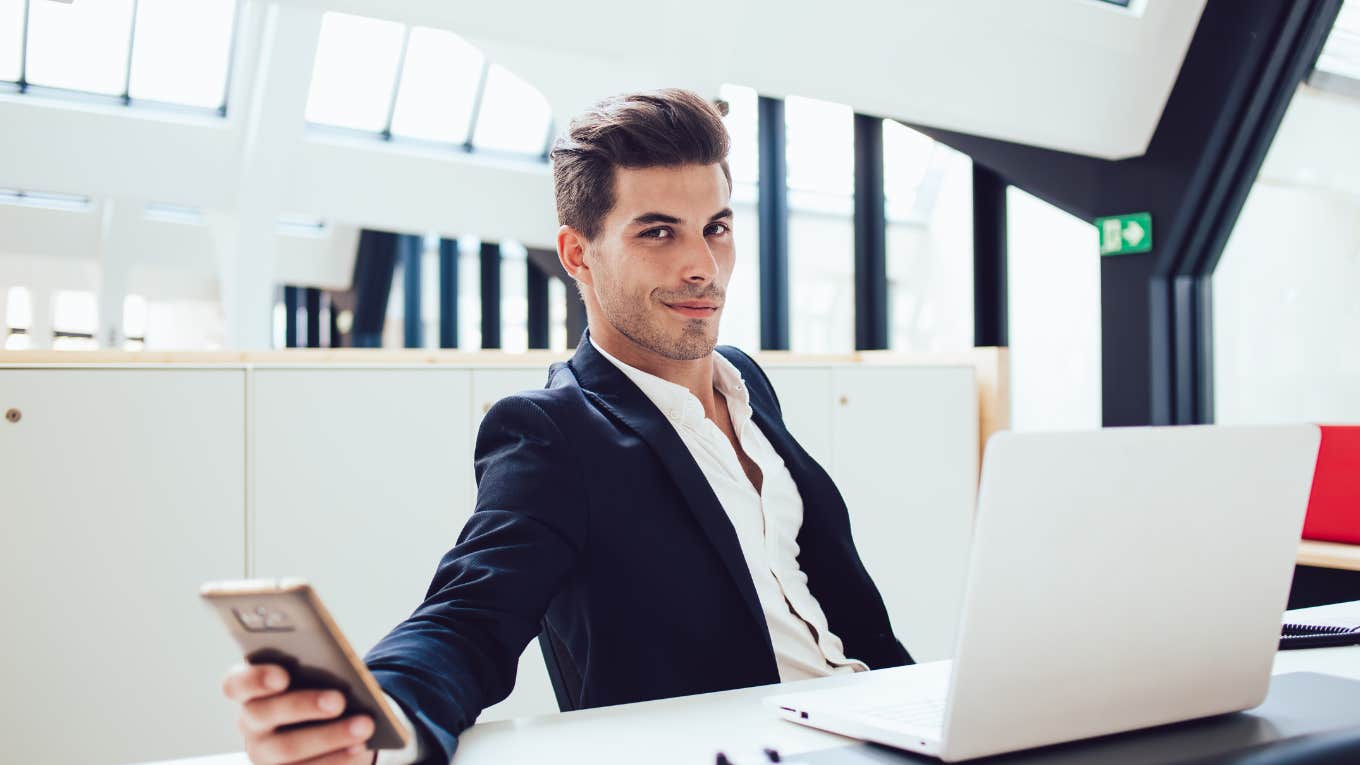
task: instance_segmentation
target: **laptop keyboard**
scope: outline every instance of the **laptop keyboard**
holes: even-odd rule
[[[945,698],[933,698],[924,700],[878,702],[854,707],[853,712],[858,716],[866,717],[878,723],[886,723],[896,727],[939,731],[942,727],[945,709]]]

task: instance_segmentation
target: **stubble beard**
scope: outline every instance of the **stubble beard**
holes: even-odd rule
[[[716,329],[716,319],[687,319],[678,337],[670,335],[649,315],[648,307],[651,303],[651,294],[642,292],[631,299],[615,299],[618,293],[613,290],[596,292],[604,317],[619,333],[638,345],[671,360],[686,361],[701,359],[711,354],[716,346],[716,331],[711,334],[708,325],[713,322]],[[701,295],[706,299],[712,298],[721,301],[722,293],[711,289]],[[674,300],[699,299],[699,295],[678,296]]]

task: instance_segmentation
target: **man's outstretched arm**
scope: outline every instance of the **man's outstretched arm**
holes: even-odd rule
[[[475,454],[478,495],[475,510],[452,549],[442,559],[423,603],[366,655],[365,661],[385,691],[403,706],[422,741],[422,761],[447,763],[455,748],[458,734],[471,725],[484,708],[502,700],[512,691],[520,655],[539,630],[541,618],[584,548],[586,499],[580,466],[560,430],[545,412],[529,398],[514,395],[497,403],[487,414],[479,431]]]

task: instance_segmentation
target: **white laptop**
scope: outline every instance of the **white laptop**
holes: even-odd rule
[[[965,593],[954,660],[877,671],[843,688],[775,696],[765,701],[794,722],[955,762],[1251,708],[1265,699],[1321,436],[1317,427],[1316,426],[1127,428],[1075,433],[1000,433],[989,441],[985,454]]]

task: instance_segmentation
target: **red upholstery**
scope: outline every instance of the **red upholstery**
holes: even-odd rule
[[[1323,426],[1316,471],[1303,531],[1304,539],[1360,544],[1360,426]]]

